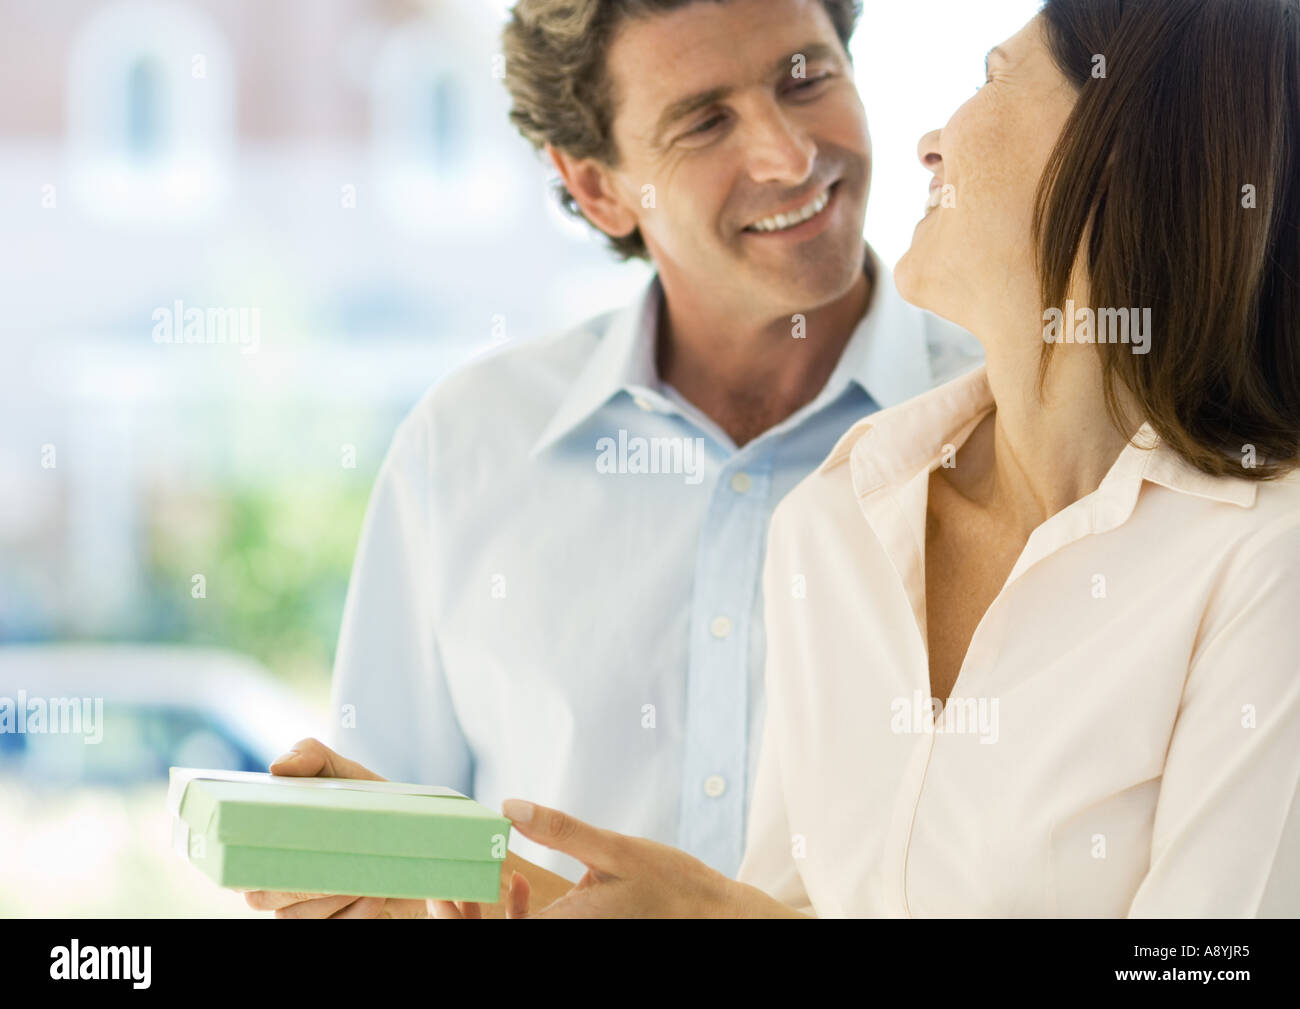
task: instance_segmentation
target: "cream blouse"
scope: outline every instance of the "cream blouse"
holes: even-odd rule
[[[982,368],[858,423],[842,437],[830,457],[781,502],[772,519],[764,578],[767,652],[764,735],[739,879],[817,916],[1240,916],[1300,913],[1300,812],[1291,820],[1300,774],[1300,477],[1264,483],[1203,475],[1182,461],[1146,427],[1117,459],[1098,489],[1038,526],[974,634],[946,709],[930,703],[925,620],[924,533],[929,475],[959,448],[994,403]]]

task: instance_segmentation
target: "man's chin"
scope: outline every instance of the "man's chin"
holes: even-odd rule
[[[797,249],[782,262],[746,258],[741,270],[753,278],[752,288],[757,298],[801,306],[798,311],[816,308],[846,293],[856,281],[863,268],[865,247],[855,254],[843,250],[832,254],[800,255]]]

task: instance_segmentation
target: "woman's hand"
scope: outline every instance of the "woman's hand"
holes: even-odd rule
[[[756,888],[736,882],[677,849],[656,842],[595,828],[562,812],[514,799],[503,802],[503,813],[512,820],[514,828],[530,839],[583,861],[589,871],[567,893],[535,914],[528,914],[530,890],[526,877],[517,871],[511,875],[506,901],[507,917],[805,917]],[[450,906],[461,916],[475,916],[464,907]]]
[[[573,885],[570,880],[522,858],[513,851],[509,851],[501,867],[503,898],[493,905],[466,901],[429,900],[420,902],[429,917],[459,919],[506,918],[525,916],[529,906],[531,894],[536,893],[543,906],[565,895]]]
[[[428,917],[451,919],[514,918],[527,917],[530,900],[531,887],[526,877],[520,871],[512,871],[507,888],[507,896],[496,905],[484,905],[476,902],[462,901],[427,900]],[[534,870],[546,872],[535,865]]]

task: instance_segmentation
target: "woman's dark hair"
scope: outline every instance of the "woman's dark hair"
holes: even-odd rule
[[[1128,389],[1157,434],[1192,465],[1205,473],[1271,480],[1300,465],[1300,0],[1047,0],[1040,13],[1049,51],[1080,95],[1039,185],[1035,224],[1044,308],[1064,305],[1084,245],[1092,306],[1150,308],[1152,325],[1146,354],[1121,343],[1098,342],[1110,418],[1126,432],[1134,428],[1117,399],[1117,382]],[[1040,379],[1046,376],[1053,347],[1044,349]]]

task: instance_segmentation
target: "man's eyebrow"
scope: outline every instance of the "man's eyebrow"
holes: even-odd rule
[[[659,118],[652,136],[652,144],[657,147],[664,135],[671,126],[694,113],[729,96],[735,88],[729,86],[720,86],[685,96],[675,100],[665,107]],[[841,52],[834,47],[823,43],[810,43],[785,55],[772,63],[768,71],[768,76],[774,78],[787,72],[798,55],[808,61],[839,58]]]
[[[989,71],[989,63],[991,57],[996,56],[1005,61],[1009,61],[1009,57],[1005,50],[999,46],[995,46],[987,53],[985,61],[986,77]]]

